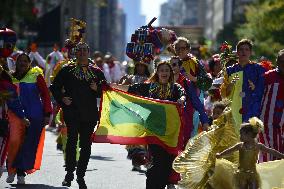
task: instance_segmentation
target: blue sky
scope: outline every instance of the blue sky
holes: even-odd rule
[[[160,13],[160,7],[163,3],[169,1],[167,0],[141,0],[142,6],[142,14],[146,16],[146,23],[147,23],[154,17],[159,17]],[[158,24],[158,19],[154,22],[154,24],[152,25],[157,26]]]

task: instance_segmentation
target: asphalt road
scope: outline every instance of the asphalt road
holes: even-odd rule
[[[92,144],[92,152],[85,179],[89,189],[145,189],[145,182],[146,178],[144,173],[135,172],[131,171],[131,160],[126,159],[127,153],[123,145],[99,144]],[[13,188],[36,189],[62,189],[68,187],[62,187],[61,184],[64,178],[65,173],[63,165],[64,164],[62,152],[56,150],[56,136],[54,132],[46,131],[46,137],[42,165],[40,170],[30,175],[26,176],[26,185],[22,186],[16,184],[16,177],[13,185],[6,183],[7,172],[6,171],[0,179],[0,189],[4,188],[7,189]],[[76,181],[74,180],[71,187],[73,189],[78,188]]]

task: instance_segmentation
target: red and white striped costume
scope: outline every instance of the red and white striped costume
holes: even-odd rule
[[[260,142],[283,153],[284,151],[284,77],[280,75],[277,69],[269,71],[264,74],[265,80],[265,89],[261,107],[261,115],[260,117],[264,124],[264,131],[260,134],[259,138]],[[268,161],[276,159],[267,154],[261,154],[260,161]]]

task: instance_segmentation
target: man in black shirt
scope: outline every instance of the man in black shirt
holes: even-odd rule
[[[75,50],[76,60],[70,60],[69,64],[63,67],[55,78],[50,88],[53,95],[58,104],[62,107],[63,111],[64,120],[67,126],[67,134],[66,157],[66,169],[67,173],[63,182],[62,183],[63,186],[71,186],[71,182],[74,178],[74,173],[76,165],[76,146],[78,139],[78,133],[80,137],[80,157],[77,164],[77,171],[76,169],[77,180],[80,189],[84,189],[87,188],[84,178],[91,152],[91,135],[98,120],[99,116],[97,105],[97,98],[100,98],[102,85],[106,82],[103,72],[99,68],[95,68],[92,62],[89,58],[89,48],[87,44],[83,42],[81,42],[76,45]]]

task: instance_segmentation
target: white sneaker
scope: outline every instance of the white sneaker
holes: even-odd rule
[[[23,176],[17,176],[17,184],[25,184],[25,177]]]
[[[17,174],[11,173],[13,174],[9,174],[6,180],[7,183],[13,183],[13,182],[15,178],[15,175]]]

